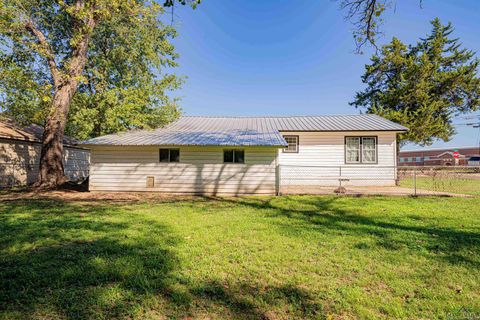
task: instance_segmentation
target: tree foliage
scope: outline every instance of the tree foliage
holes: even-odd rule
[[[64,181],[62,156],[63,152],[63,139],[67,124],[69,133],[82,137],[135,127],[148,127],[161,124],[178,113],[175,103],[167,98],[165,91],[178,87],[179,81],[175,76],[162,73],[162,67],[175,65],[173,47],[168,41],[175,31],[161,23],[159,17],[164,11],[164,6],[174,6],[176,1],[168,1],[162,5],[155,2],[143,0],[2,0],[0,8],[0,99],[5,112],[24,122],[44,122],[44,127],[38,185],[46,187],[54,187]],[[176,0],[182,4],[196,5],[200,0]]]
[[[429,145],[438,139],[448,141],[455,132],[452,122],[453,115],[479,110],[480,102],[480,79],[477,75],[479,60],[475,58],[474,52],[461,47],[458,39],[450,37],[453,30],[452,24],[442,25],[438,18],[431,22],[433,29],[427,37],[420,40],[417,44],[408,46],[402,43],[399,39],[395,38],[387,45],[383,46],[379,55],[374,55],[371,59],[371,64],[366,66],[362,81],[368,86],[365,90],[356,93],[355,99],[351,104],[359,108],[366,109],[367,113],[375,113],[406,126],[410,129],[407,133],[401,135],[401,140],[416,143],[422,145]]]
[[[143,3],[136,1],[125,6],[121,2],[100,5],[97,0],[98,10],[114,11],[118,14],[104,12],[92,32],[88,48],[88,60],[79,78],[78,90],[72,99],[66,130],[67,134],[81,139],[133,128],[150,128],[162,125],[178,116],[179,110],[175,100],[171,100],[167,95],[168,91],[178,88],[181,82],[174,74],[165,74],[163,70],[176,66],[177,55],[170,41],[176,34],[173,28],[162,23],[160,17],[166,12],[163,7],[155,3]],[[41,1],[36,4],[32,1],[15,2],[22,4],[17,6],[7,2],[1,17],[2,28],[0,34],[2,45],[0,52],[0,97],[3,111],[20,122],[44,124],[51,106],[54,88],[54,80],[45,55],[51,55],[60,73],[67,73],[68,57],[74,37],[74,32],[68,24],[71,19],[69,8],[72,4],[55,1]],[[44,33],[51,53],[45,52],[37,40],[24,26],[29,21]]]
[[[173,74],[168,74],[163,71],[175,67],[177,55],[169,40],[176,35],[172,27],[164,25],[158,21],[158,16],[163,13],[163,8],[155,6],[153,7],[144,7],[141,14],[134,19],[124,16],[117,16],[108,21],[98,25],[90,43],[89,58],[84,71],[85,82],[80,84],[72,103],[71,115],[67,127],[67,133],[83,139],[134,128],[154,128],[169,122],[178,116],[179,111],[175,100],[170,99],[166,92],[177,89],[182,81]]]

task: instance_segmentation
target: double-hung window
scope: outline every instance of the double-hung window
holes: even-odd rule
[[[286,153],[298,153],[299,136],[284,136],[284,138],[288,145],[287,147],[283,149],[283,152]]]
[[[159,162],[179,162],[180,158],[180,150],[178,149],[160,149],[159,154]]]
[[[244,150],[238,149],[226,149],[223,151],[224,155],[224,163],[244,163],[245,161],[245,157]]]
[[[360,136],[356,137],[345,137],[345,162],[348,164],[362,163],[369,164],[377,163],[377,137],[369,136],[363,137]]]

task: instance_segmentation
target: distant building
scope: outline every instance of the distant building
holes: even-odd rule
[[[399,166],[466,166],[470,157],[471,157],[480,155],[480,147],[461,147],[459,148],[427,149],[417,150],[407,150],[399,152]],[[454,156],[454,151],[459,153],[457,160]]]

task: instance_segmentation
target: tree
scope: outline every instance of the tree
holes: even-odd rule
[[[455,132],[452,121],[454,115],[478,110],[480,105],[480,79],[477,75],[479,60],[475,58],[475,52],[460,47],[459,39],[450,38],[453,28],[451,24],[442,25],[438,18],[431,22],[433,28],[430,34],[415,45],[408,46],[395,38],[387,45],[383,46],[379,56],[375,55],[371,58],[371,64],[366,66],[362,80],[368,87],[364,90],[356,93],[355,99],[351,104],[358,108],[366,109],[366,113],[375,113],[410,128],[408,132],[400,135],[400,141],[411,142],[423,145],[429,145],[438,139],[448,141]]]
[[[72,101],[80,84],[82,95],[74,98],[80,101],[88,96],[87,92],[101,92],[103,97],[110,97],[112,102],[124,95],[131,97],[132,91],[122,92],[120,86],[113,88],[113,80],[108,78],[114,74],[111,69],[125,70],[131,67],[125,62],[121,68],[117,65],[120,61],[109,61],[109,53],[105,53],[104,58],[89,60],[89,56],[95,57],[102,46],[100,42],[114,39],[118,46],[125,48],[135,45],[139,48],[142,37],[132,36],[131,31],[138,34],[137,27],[145,31],[145,26],[154,29],[148,30],[157,35],[165,30],[157,15],[163,12],[162,6],[156,3],[139,0],[2,0],[0,11],[0,78],[2,82],[0,95],[6,103],[6,108],[22,111],[26,118],[45,120],[40,163],[38,185],[42,187],[54,187],[65,181],[62,159],[63,147],[62,143]],[[159,83],[150,79],[145,83],[152,75],[151,71],[142,70],[139,74],[125,81],[125,76],[117,84],[137,83],[141,92],[153,93],[150,97],[163,97],[158,92],[162,85],[166,88],[175,84],[173,80],[169,83]],[[148,57],[149,61],[144,63],[143,67],[158,67],[169,61],[153,57],[167,49],[166,54],[171,56],[170,49],[165,46],[160,50],[155,47],[147,46],[142,53]],[[131,28],[122,32],[119,23],[124,23]],[[94,64],[100,60],[104,62],[103,69]],[[174,6],[174,0],[165,2],[164,6]],[[134,68],[141,65],[135,60]],[[100,108],[98,103],[89,104]],[[194,6],[199,1],[191,1]],[[107,42],[102,48],[109,47]],[[87,89],[88,84],[94,85]],[[180,0],[183,5],[187,2]],[[133,56],[138,53],[130,52]]]
[[[353,35],[356,45],[356,53],[363,53],[362,49],[366,43],[370,44],[377,48],[376,42],[378,37],[382,34],[381,30],[381,26],[383,22],[383,13],[396,2],[389,0],[339,0],[341,9],[346,12],[346,19],[351,21],[354,27],[353,31]],[[421,8],[423,0],[417,0]]]
[[[84,74],[86,81],[80,84],[72,101],[70,113],[66,128],[66,134],[83,139],[136,128],[142,129],[158,127],[175,119],[180,114],[175,100],[170,99],[165,92],[177,89],[182,81],[174,75],[165,73],[163,69],[177,66],[176,60],[177,56],[172,45],[169,40],[176,35],[175,31],[171,26],[158,25],[157,16],[158,12],[150,10],[142,15],[142,24],[122,16],[115,17],[107,23],[100,24],[91,40],[89,50],[89,59],[85,67]]]

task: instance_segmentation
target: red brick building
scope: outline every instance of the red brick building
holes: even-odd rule
[[[480,156],[480,147],[461,147],[459,148],[429,149],[417,150],[407,150],[399,152],[399,166],[453,166],[457,165],[462,166],[467,165],[468,159],[473,156]],[[458,152],[459,154],[458,160],[454,158],[454,152]]]

